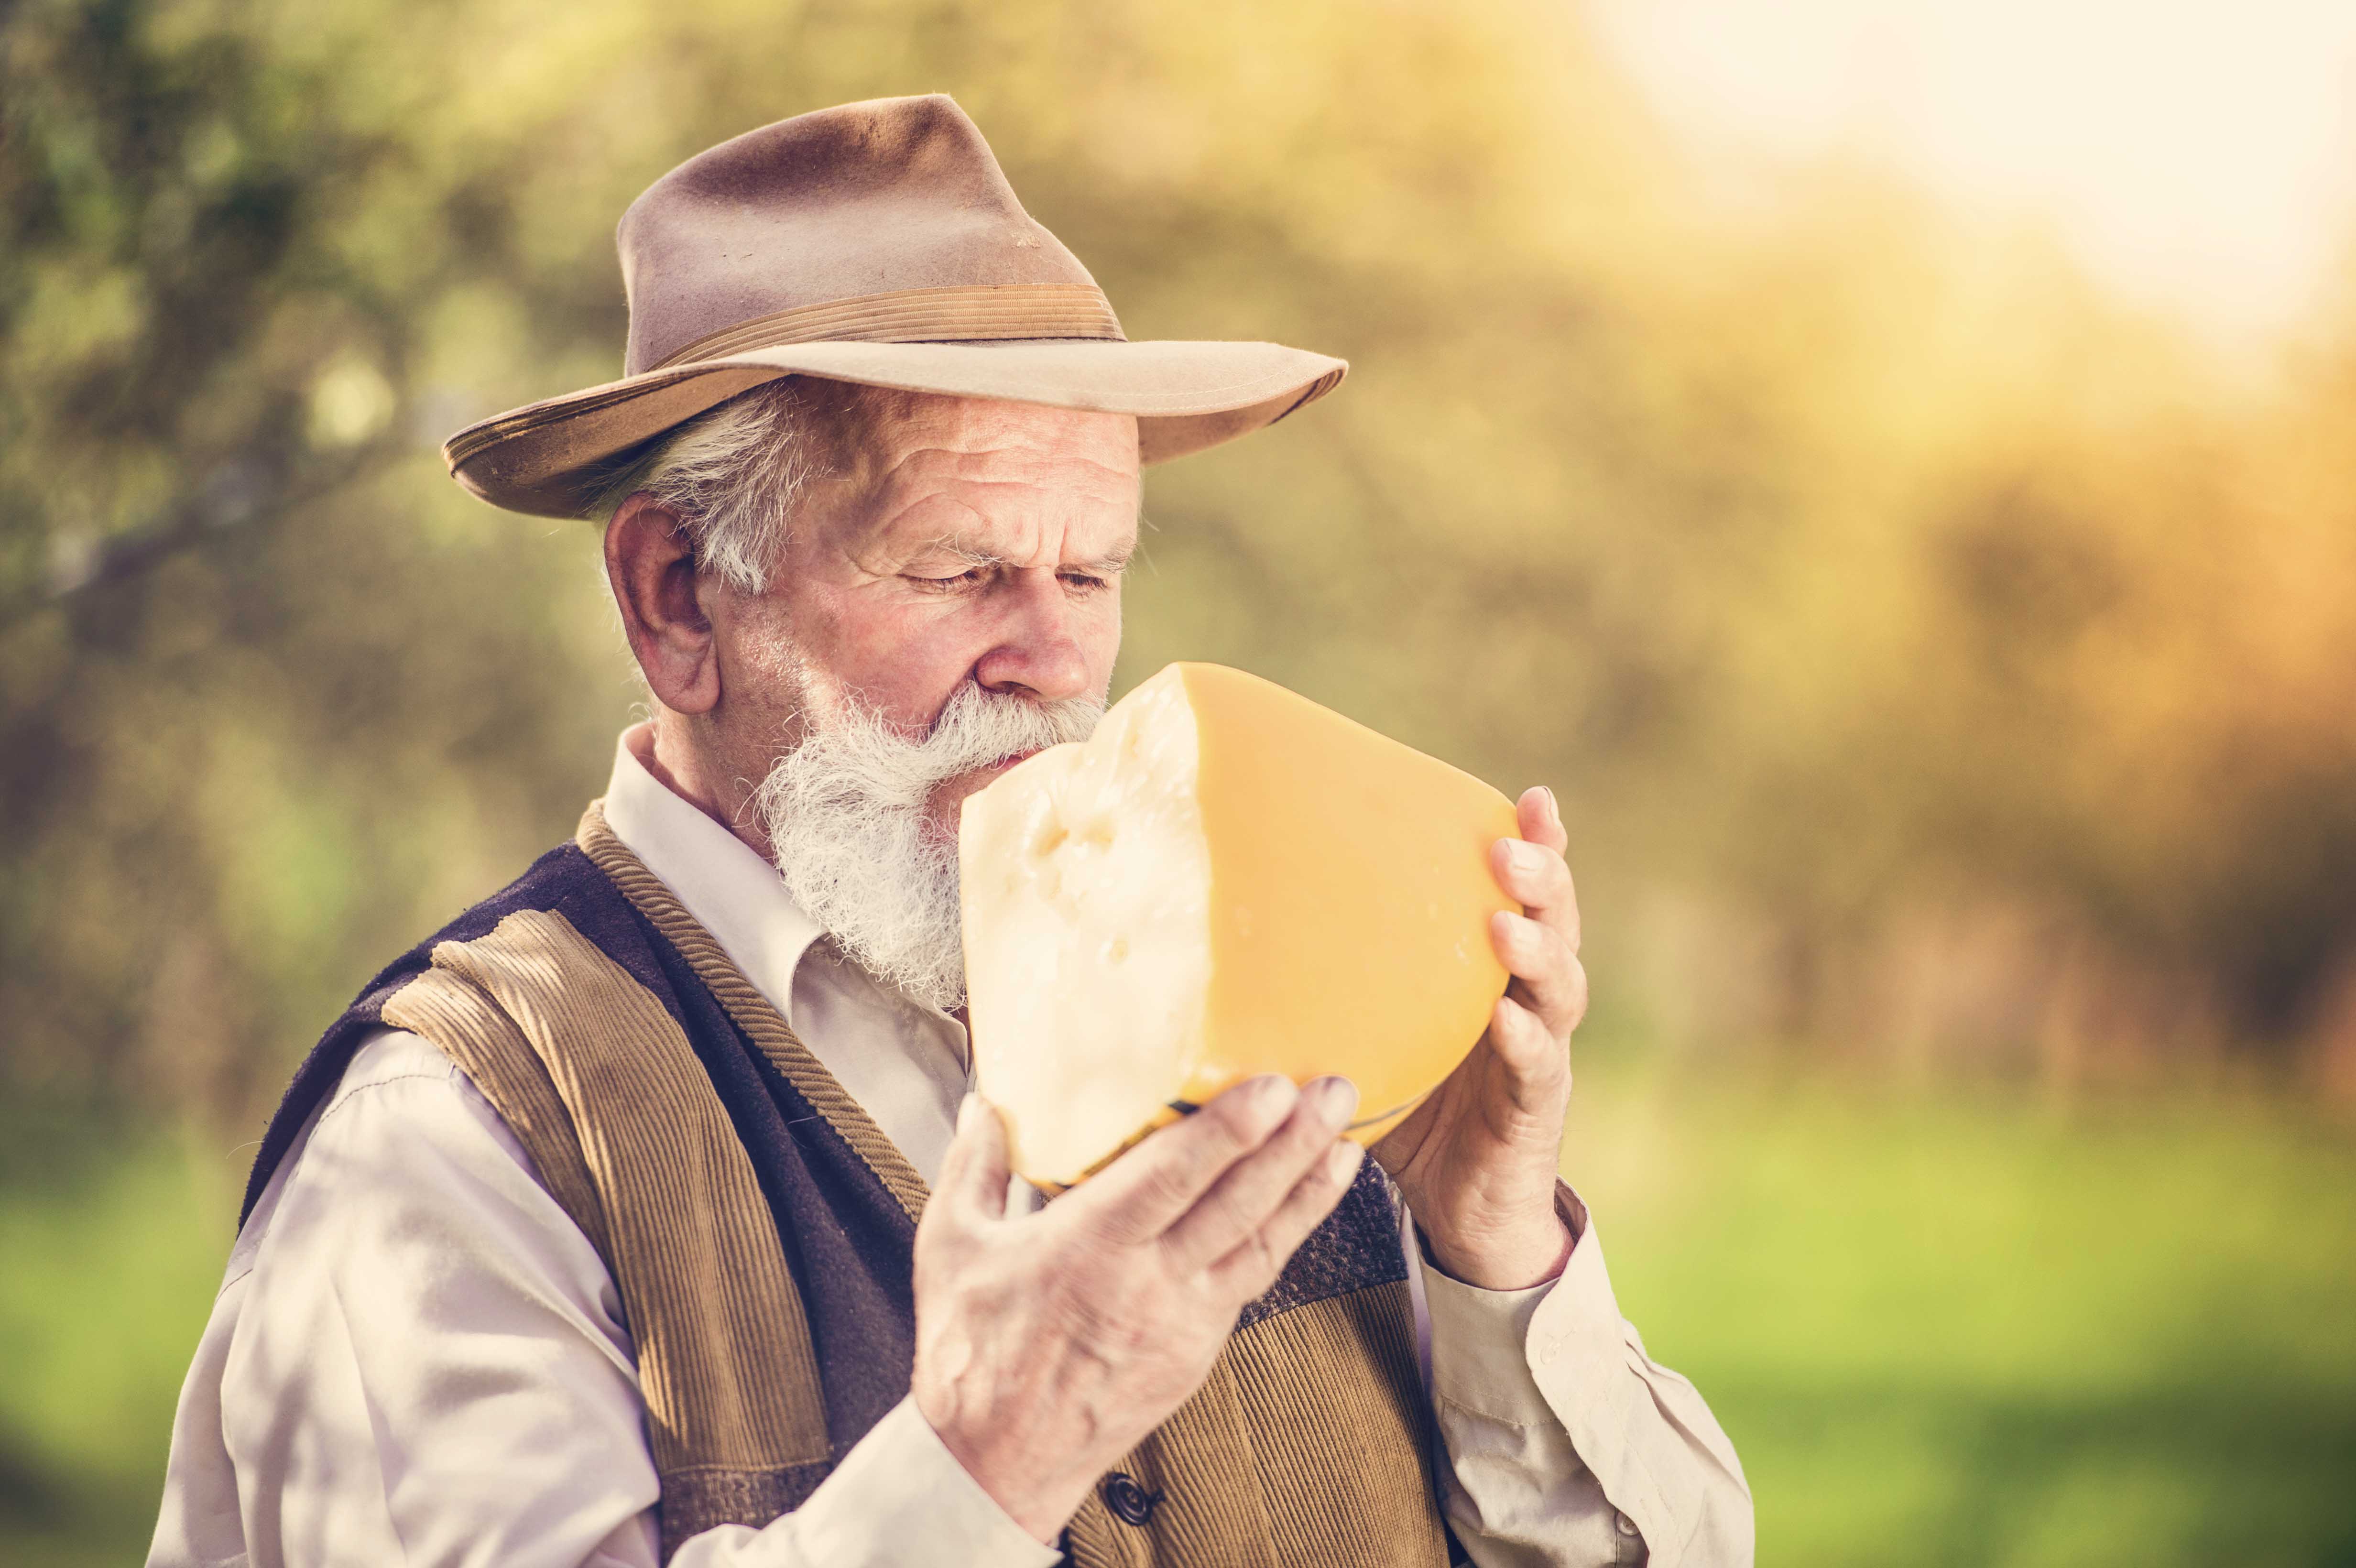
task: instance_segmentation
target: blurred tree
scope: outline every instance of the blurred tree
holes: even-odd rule
[[[452,283],[352,240],[372,190],[411,165],[399,135],[348,111],[349,59],[293,52],[223,16],[124,2],[21,5],[6,16],[0,146],[0,393],[5,545],[0,545],[0,805],[12,827],[0,852],[0,1062],[13,1078],[149,1092],[222,1115],[250,1112],[324,1003],[458,891],[434,883],[432,835],[483,876],[555,828],[561,812],[512,810],[514,766],[548,777],[594,731],[565,731],[584,711],[582,652],[552,656],[547,613],[508,614],[510,599],[562,602],[558,562],[512,531],[434,537],[404,496],[425,474],[412,372],[418,314]],[[434,193],[452,224],[463,219],[465,190]],[[496,839],[487,864],[469,835]]]
[[[2235,389],[2166,329],[2107,304],[2034,237],[1975,235],[1873,176],[1811,170],[1760,213],[1713,210],[1562,8],[1515,0],[1455,5],[938,0],[904,5],[403,0],[21,0],[0,15],[0,1074],[250,1114],[290,1058],[374,966],[569,829],[631,699],[585,530],[495,516],[447,484],[433,447],[470,418],[614,375],[624,321],[609,228],[631,196],[681,156],[766,120],[863,95],[946,89],[976,114],[1033,209],[1097,269],[1134,336],[1281,336],[1353,357],[1345,393],[1265,436],[1155,475],[1123,683],[1182,654],[1246,664],[1507,784],[1549,777],[1571,806],[1607,1024],[1991,1054],[2190,1049],[2311,1033],[2356,935],[2350,366],[2342,347],[2263,396]]]

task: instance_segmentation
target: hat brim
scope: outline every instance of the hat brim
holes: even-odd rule
[[[1139,419],[1141,457],[1149,464],[1188,454],[1260,429],[1332,389],[1348,369],[1344,360],[1271,343],[1036,339],[986,343],[898,343],[819,341],[760,349],[650,372],[521,408],[467,427],[445,442],[443,453],[459,485],[494,506],[530,515],[566,517],[585,516],[617,463],[673,427],[754,387],[794,374],[900,389],[1130,414]]]

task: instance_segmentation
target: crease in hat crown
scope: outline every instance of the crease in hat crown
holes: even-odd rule
[[[1024,210],[976,126],[949,97],[933,96],[854,103],[816,112],[743,134],[695,156],[657,181],[626,212],[616,233],[631,314],[625,376],[706,357],[698,347],[754,347],[810,336],[724,345],[731,334],[799,312],[836,312],[828,337],[875,341],[869,330],[926,333],[884,341],[979,341],[1005,336],[1121,339],[1116,316],[1092,275],[1067,248]]]
[[[1152,463],[1215,444],[1280,419],[1340,382],[1345,362],[1271,343],[1129,341],[1109,301],[1076,256],[1025,211],[977,126],[948,96],[931,95],[843,104],[764,126],[697,155],[657,180],[626,210],[616,233],[629,314],[623,379],[510,411],[457,432],[443,449],[455,478],[481,498],[511,509],[551,516],[583,516],[608,475],[672,428],[763,382],[795,374],[906,389],[1135,414],[1142,459]]]

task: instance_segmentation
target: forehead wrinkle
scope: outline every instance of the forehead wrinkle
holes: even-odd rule
[[[1075,534],[1089,529],[1087,498],[1051,493],[1042,497],[1030,486],[968,481],[902,498],[880,494],[860,555],[882,553],[906,558],[926,549],[941,549],[974,564],[1008,565],[1041,557],[1049,535],[1056,536],[1059,560]],[[954,512],[961,522],[932,521],[920,536],[909,531],[895,544],[894,532],[906,529],[916,515],[943,509]],[[994,511],[976,503],[975,493],[1012,489],[1020,494],[1017,506]],[[1124,560],[1136,546],[1133,520],[1127,539],[1089,558],[1092,562]]]
[[[997,437],[969,447],[929,442],[887,456],[876,475],[875,485],[879,490],[906,480],[915,481],[909,470],[932,459],[946,460],[949,478],[972,483],[1034,482],[1039,473],[1057,474],[1080,466],[1125,488],[1135,481],[1132,471],[1097,460],[1086,453],[1066,450],[1052,451],[1044,441]],[[994,480],[970,477],[969,471],[978,463],[1010,459],[1017,461],[1013,477]]]
[[[1130,533],[1105,559],[1131,548],[1142,502],[1137,470],[1115,458],[1105,442],[1059,439],[1057,432],[996,419],[961,418],[944,426],[938,420],[878,420],[867,425],[850,472],[839,475],[852,496],[840,549],[869,570],[891,571],[883,557],[905,558],[926,549],[947,549],[967,559],[1003,563],[1014,553],[1033,558],[1050,535],[1080,536],[1098,551]]]

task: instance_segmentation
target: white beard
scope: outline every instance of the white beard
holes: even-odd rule
[[[921,1002],[948,1012],[965,1002],[957,848],[930,827],[926,811],[935,789],[951,778],[1032,750],[1087,738],[1104,711],[1101,701],[1086,698],[1046,701],[989,693],[970,680],[954,695],[925,737],[911,740],[860,704],[809,734],[775,764],[751,800],[768,833],[775,862],[795,901],[870,974]]]

